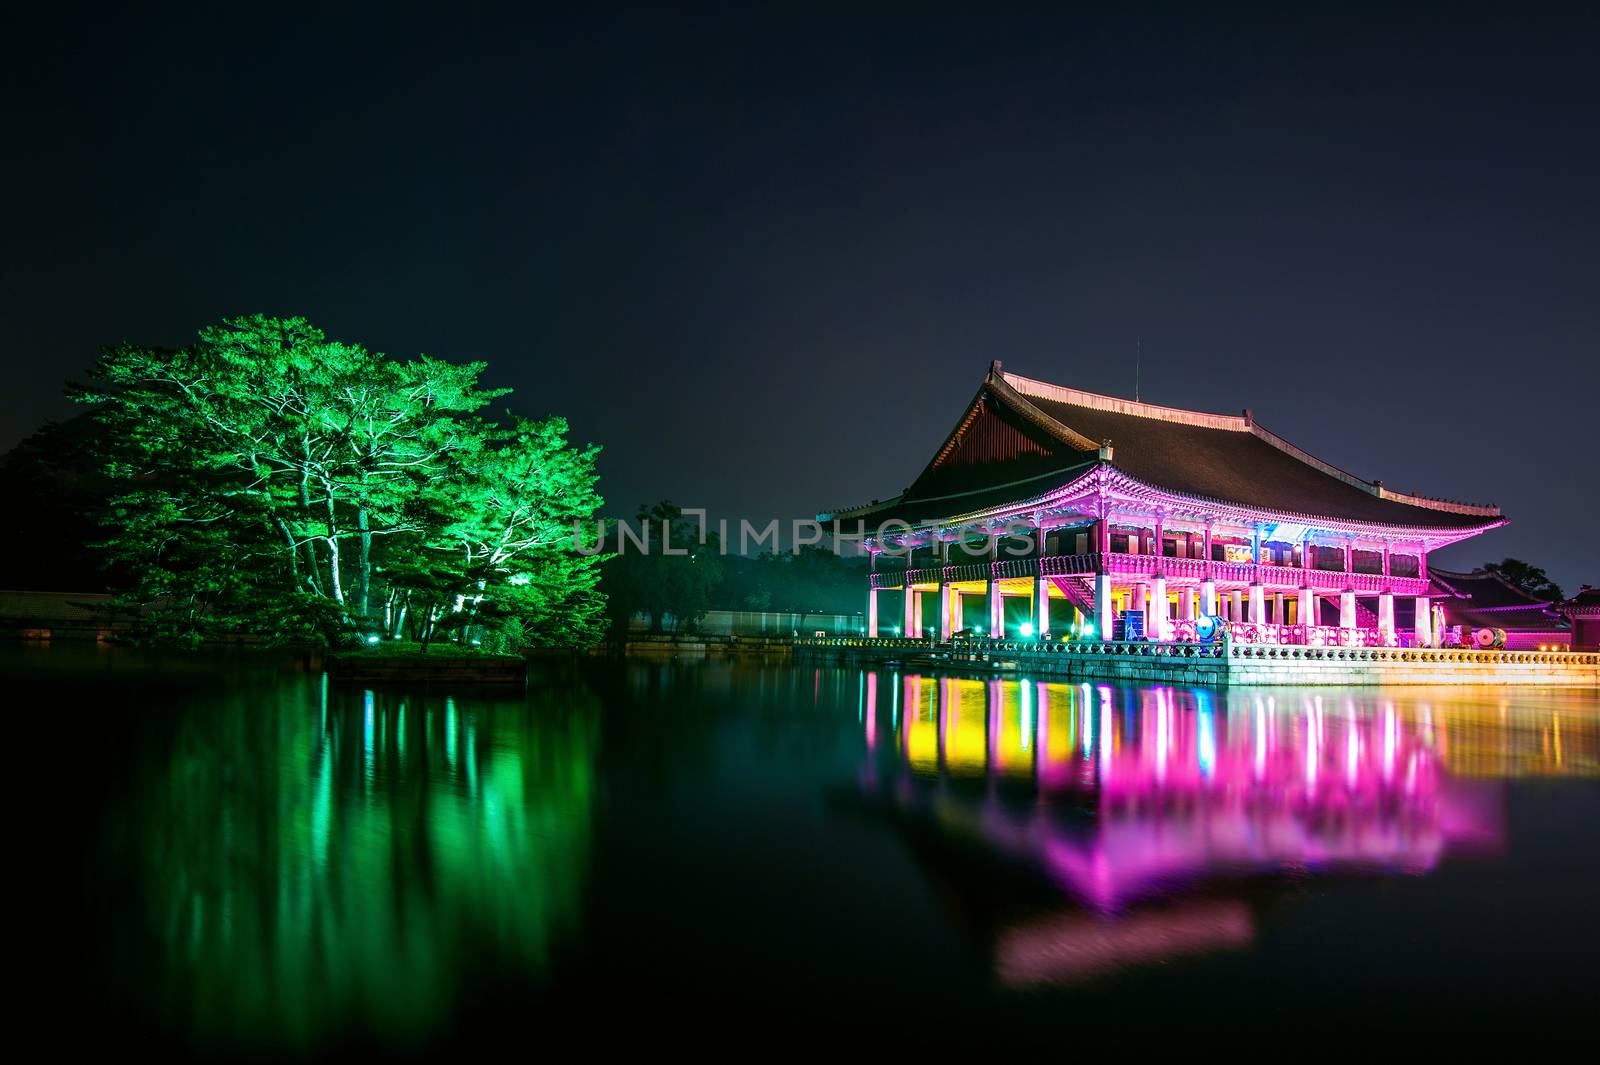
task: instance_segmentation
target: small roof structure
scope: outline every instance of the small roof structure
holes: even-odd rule
[[[1542,600],[1528,594],[1491,570],[1479,569],[1463,573],[1435,568],[1429,570],[1432,580],[1441,593],[1439,600],[1448,624],[1479,628],[1497,628],[1509,631],[1544,633],[1567,632],[1569,627],[1552,600]]]

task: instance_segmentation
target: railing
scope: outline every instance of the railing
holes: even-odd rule
[[[923,650],[949,657],[957,665],[967,656],[983,655],[991,658],[996,654],[1027,653],[1049,656],[1066,655],[1080,656],[1087,655],[1167,658],[1226,658],[1225,644],[1183,644],[1146,641],[1075,640],[1070,642],[964,639],[938,644],[926,639],[850,637],[798,638],[792,644],[797,648],[892,650],[898,649]]]
[[[1114,553],[1090,553],[1001,560],[905,570],[890,570],[872,573],[870,588],[898,588],[905,582],[912,584],[932,584],[955,581],[973,581],[1036,576],[1090,576],[1103,572],[1110,575],[1151,578],[1158,576],[1197,581],[1209,578],[1222,586],[1260,584],[1280,588],[1308,587],[1322,592],[1354,591],[1372,596],[1386,592],[1404,596],[1426,596],[1431,583],[1427,578],[1399,577],[1263,563],[1209,562],[1202,559]]]
[[[1221,629],[1232,643],[1273,646],[1397,647],[1410,643],[1410,635],[1397,632],[1385,633],[1376,628],[1342,628],[1334,626],[1287,625],[1259,622],[1238,622],[1222,621]],[[1198,641],[1198,622],[1194,620],[1171,621],[1174,641],[1193,642]]]
[[[1222,639],[1210,644],[1173,642],[1088,640],[1059,641],[969,640],[940,644],[928,639],[895,637],[827,637],[795,639],[793,647],[827,649],[918,650],[959,654],[1030,653],[1049,657],[1090,655],[1126,657],[1266,659],[1333,661],[1440,663],[1473,663],[1487,665],[1548,665],[1600,667],[1600,653],[1564,651],[1524,651],[1346,645],[1254,644]],[[1343,632],[1362,632],[1367,630],[1333,630]]]

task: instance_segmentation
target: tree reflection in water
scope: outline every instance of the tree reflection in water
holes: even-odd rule
[[[384,1041],[410,1042],[442,1028],[457,1007],[463,973],[501,962],[537,974],[578,919],[591,835],[597,731],[586,697],[566,693],[559,705],[326,690],[309,705],[299,690],[195,709],[178,722],[169,760],[143,772],[123,820],[141,852],[123,857],[143,864],[148,933],[162,969],[145,992],[175,1029],[206,1041],[309,1047],[337,1034],[363,1030]]]
[[[892,821],[974,928],[986,929],[998,978],[1011,985],[1081,981],[1127,966],[1247,944],[1253,935],[1252,901],[1263,885],[1331,875],[1420,875],[1434,869],[1446,854],[1504,848],[1503,778],[1527,774],[1600,775],[1600,732],[1593,717],[1523,697],[1519,705],[1416,690],[1392,693],[1297,690],[1225,691],[903,675],[866,673],[861,686],[862,720],[870,759],[863,779],[868,805]],[[1048,887],[1044,900],[995,899],[995,886],[1008,880],[982,871],[995,861],[1029,870]]]

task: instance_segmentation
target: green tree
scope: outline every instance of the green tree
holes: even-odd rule
[[[79,398],[94,405],[106,436],[107,471],[118,484],[103,513],[106,556],[140,573],[131,595],[151,610],[157,635],[191,640],[224,631],[330,638],[407,624],[426,642],[438,627],[459,634],[488,600],[528,601],[527,593],[509,593],[512,560],[521,556],[549,594],[540,602],[590,604],[566,628],[546,616],[534,628],[552,639],[564,632],[579,640],[593,632],[593,564],[564,556],[554,527],[597,509],[593,447],[576,451],[565,442],[565,422],[516,419],[508,429],[477,414],[506,391],[480,388],[484,363],[455,364],[425,356],[403,361],[330,339],[304,319],[255,316],[227,320],[202,331],[196,344],[175,351],[127,344],[104,350]]]

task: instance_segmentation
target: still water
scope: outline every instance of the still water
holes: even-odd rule
[[[784,1045],[852,1032],[850,1047],[1234,1033],[1593,1039],[1600,946],[1600,700],[1594,692],[1493,690],[1211,690],[966,679],[758,663],[604,664],[541,677],[525,699],[331,690],[320,677],[246,659],[220,664],[90,648],[37,647],[4,652],[17,712],[41,725],[28,758],[47,767],[30,814],[62,852],[49,894],[64,902],[53,988],[93,1007],[82,1015],[103,1038],[206,1051],[441,1050],[572,1035],[681,1048],[726,1038],[754,1023]]]

